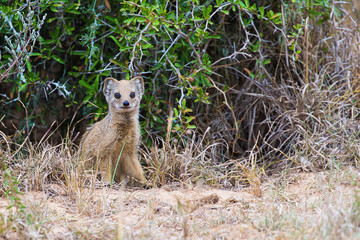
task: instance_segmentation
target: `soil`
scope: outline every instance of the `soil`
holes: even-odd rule
[[[52,239],[101,239],[247,239],[265,239],[269,237],[276,239],[296,238],[306,236],[317,229],[305,228],[308,222],[315,221],[320,224],[311,226],[322,226],[320,222],[328,216],[326,212],[331,210],[331,206],[340,209],[350,208],[357,193],[360,189],[359,184],[353,182],[351,177],[338,180],[333,173],[313,173],[299,172],[271,178],[261,185],[260,190],[249,187],[241,189],[220,189],[203,186],[190,189],[168,187],[148,189],[115,189],[106,188],[85,191],[79,194],[66,192],[64,188],[55,184],[47,186],[47,192],[28,192],[23,197],[28,213],[35,215],[41,224],[37,229],[41,237]],[[4,237],[8,239],[16,239],[24,236],[15,230],[4,233]],[[6,214],[10,211],[5,209],[9,204],[9,200],[0,197],[0,212]],[[355,179],[360,179],[359,172],[354,170]],[[33,234],[28,230],[27,236]],[[303,229],[298,228],[302,224]]]

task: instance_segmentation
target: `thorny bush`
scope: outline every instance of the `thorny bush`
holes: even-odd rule
[[[43,140],[43,136],[50,131],[57,132],[63,137],[67,132],[73,139],[89,121],[80,121],[85,118],[92,121],[103,117],[107,107],[101,93],[103,79],[108,76],[129,79],[137,74],[146,78],[146,88],[140,118],[145,143],[150,146],[154,135],[163,137],[165,145],[190,142],[191,131],[196,131],[206,146],[218,140],[223,144],[216,144],[215,162],[236,161],[235,167],[248,165],[249,156],[255,157],[254,163],[279,164],[300,164],[291,156],[300,151],[308,135],[319,131],[322,121],[321,116],[338,114],[337,108],[323,110],[330,106],[310,97],[318,94],[324,99],[337,102],[357,96],[356,84],[353,80],[357,70],[354,64],[358,60],[350,51],[358,42],[358,33],[355,28],[356,22],[344,9],[343,3],[335,4],[330,0],[298,1],[256,1],[242,0],[226,1],[222,0],[210,1],[144,1],[95,0],[91,1],[69,0],[28,1],[24,0],[6,1],[2,0],[0,8],[0,49],[1,53],[0,78],[2,129],[9,134],[33,133],[35,140]],[[348,118],[350,112],[345,109],[341,117]],[[347,110],[357,104],[346,102]],[[350,119],[355,122],[358,113]],[[14,125],[18,131],[10,130]]]

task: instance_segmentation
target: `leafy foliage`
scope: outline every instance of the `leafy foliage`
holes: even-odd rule
[[[262,6],[258,11],[255,4],[250,5],[249,1],[236,1],[232,3],[219,0],[215,2],[181,1],[175,3],[164,1],[149,2],[145,1],[94,1],[90,2],[68,1],[25,2],[20,0],[6,3],[1,7],[2,17],[5,21],[2,28],[2,35],[7,39],[15,33],[11,31],[14,24],[20,45],[7,42],[12,49],[4,48],[10,54],[3,57],[2,66],[3,78],[8,71],[13,76],[7,77],[7,82],[13,82],[12,95],[20,94],[17,98],[28,104],[38,94],[51,95],[57,90],[59,95],[76,103],[83,102],[94,111],[100,113],[105,111],[105,106],[99,95],[102,78],[111,75],[127,78],[140,74],[148,77],[145,104],[148,108],[144,112],[143,126],[164,135],[163,127],[168,117],[174,121],[174,129],[181,132],[189,128],[194,128],[192,112],[195,102],[210,103],[207,89],[213,85],[210,78],[213,73],[214,59],[206,50],[213,44],[223,42],[220,28],[225,25],[218,20],[232,14],[255,15],[259,18],[275,25],[281,23],[281,14],[266,10]],[[16,68],[12,68],[8,65],[17,58],[17,54],[9,55],[16,49],[25,49],[21,59]],[[244,16],[244,28],[252,24],[252,18]],[[26,40],[33,42],[31,49],[27,49]],[[167,114],[173,107],[175,112],[172,117]],[[31,37],[26,33],[32,31]],[[243,48],[250,46],[248,42]],[[94,109],[93,104],[99,108]]]
[[[310,46],[316,46],[316,36],[311,39],[310,30],[316,32],[316,28],[330,29],[331,21],[341,14],[341,9],[327,1],[275,1],[225,0],[205,1],[141,1],[99,0],[87,1],[71,0],[27,1],[21,0],[3,1],[0,7],[1,23],[0,38],[1,54],[0,76],[1,105],[7,107],[2,111],[9,119],[24,108],[25,113],[17,117],[20,123],[14,125],[29,132],[33,129],[43,130],[40,140],[54,121],[61,122],[65,119],[65,125],[73,125],[91,114],[96,113],[94,120],[102,117],[107,107],[101,93],[103,79],[108,76],[125,79],[141,74],[147,81],[140,119],[146,143],[151,144],[151,135],[155,134],[166,138],[166,144],[187,136],[189,130],[196,129],[201,134],[211,128],[208,141],[222,138],[228,145],[218,151],[223,161],[244,156],[256,146],[260,155],[282,148],[282,152],[275,151],[277,155],[292,151],[290,142],[294,135],[289,124],[279,120],[296,107],[294,96],[299,93],[289,94],[287,89],[305,86],[315,79],[316,75],[311,67],[331,61],[324,57],[313,63],[309,56]],[[325,46],[321,46],[319,55],[330,50]],[[68,126],[57,126],[56,130],[63,129],[68,130]],[[284,102],[280,96],[289,97]],[[271,130],[277,133],[266,134]]]

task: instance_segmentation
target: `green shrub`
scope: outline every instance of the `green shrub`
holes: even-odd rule
[[[242,156],[256,146],[261,157],[276,149],[283,149],[277,155],[293,151],[291,142],[295,137],[292,125],[285,121],[285,115],[297,108],[295,99],[303,86],[315,80],[317,67],[330,61],[324,57],[316,62],[306,56],[319,40],[316,29],[330,30],[332,21],[342,12],[329,1],[255,1],[243,0],[225,1],[221,0],[211,1],[143,1],[95,0],[91,1],[65,0],[31,1],[2,1],[0,8],[1,23],[0,38],[1,51],[0,82],[2,113],[11,118],[15,112],[25,109],[25,113],[19,116],[19,129],[42,129],[44,134],[55,121],[66,121],[55,129],[68,131],[69,125],[77,127],[75,123],[89,115],[95,113],[95,120],[102,117],[107,107],[101,92],[103,79],[108,76],[129,79],[136,75],[142,75],[147,82],[140,119],[144,135],[159,135],[169,140],[180,136],[186,138],[186,131],[196,128],[200,134],[212,127],[207,140],[222,139],[228,144],[219,150],[220,161]],[[322,57],[330,50],[324,46],[317,54]],[[144,137],[145,141],[151,145],[150,138]]]
[[[3,56],[1,70],[6,82],[11,82],[12,99],[20,99],[30,108],[34,108],[41,104],[40,101],[57,91],[59,97],[64,97],[68,107],[71,102],[76,104],[84,102],[92,112],[103,113],[106,107],[99,94],[103,78],[110,75],[120,78],[128,78],[140,74],[147,78],[147,93],[145,97],[143,126],[163,135],[170,108],[174,108],[174,130],[181,132],[189,128],[194,128],[192,112],[196,102],[210,103],[207,89],[213,86],[211,78],[215,64],[223,62],[222,57],[228,58],[230,53],[228,47],[218,49],[215,56],[211,56],[208,49],[215,50],[213,46],[227,44],[222,29],[226,24],[220,20],[241,13],[244,29],[251,28],[253,18],[258,18],[270,25],[281,24],[281,14],[259,8],[247,1],[224,2],[220,0],[212,2],[188,1],[171,2],[165,1],[148,2],[144,1],[123,2],[119,1],[51,1],[30,3],[19,0],[2,4],[1,15],[4,21],[1,34],[6,39],[12,39],[1,43],[9,46],[3,49],[7,54]],[[247,39],[242,48],[243,52],[234,54],[246,54],[250,49],[255,51],[261,38],[259,34],[254,40]],[[19,49],[23,50],[21,55],[11,54]],[[10,63],[19,58],[15,66]],[[28,47],[28,40],[32,47]]]

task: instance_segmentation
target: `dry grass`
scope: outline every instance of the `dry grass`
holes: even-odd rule
[[[89,190],[93,197],[91,201],[83,201],[85,211],[79,209],[79,203],[64,191],[66,186],[52,185],[63,191],[30,191],[21,197],[21,202],[25,205],[24,212],[13,209],[8,210],[4,209],[9,203],[9,199],[0,199],[1,227],[2,237],[9,239],[122,239],[234,239],[297,239],[301,238],[320,239],[359,239],[360,208],[359,185],[360,175],[357,169],[351,167],[342,170],[336,169],[318,173],[306,173],[294,170],[269,178],[261,184],[262,196],[257,196],[249,188],[239,189],[220,189],[207,186],[191,188],[174,188],[170,186],[145,190],[141,189],[115,189],[105,188]]]
[[[7,239],[185,239],[296,239],[302,238],[319,239],[359,239],[360,184],[360,174],[356,165],[345,168],[344,163],[350,163],[351,159],[342,159],[340,155],[327,161],[327,171],[316,172],[319,168],[312,163],[324,161],[302,159],[319,156],[314,152],[309,151],[305,157],[299,154],[298,158],[302,163],[301,167],[290,168],[268,177],[264,168],[259,165],[255,149],[247,161],[237,160],[224,164],[213,161],[219,143],[206,145],[196,138],[193,133],[189,133],[182,142],[172,145],[166,145],[162,138],[151,150],[143,146],[140,154],[147,165],[146,170],[147,176],[157,188],[149,189],[125,189],[118,186],[105,187],[92,176],[82,174],[78,165],[79,157],[71,143],[67,142],[54,147],[44,144],[38,146],[24,143],[16,144],[11,140],[7,140],[10,149],[2,152],[3,165],[7,168],[1,173],[2,197],[0,201],[0,237]]]

